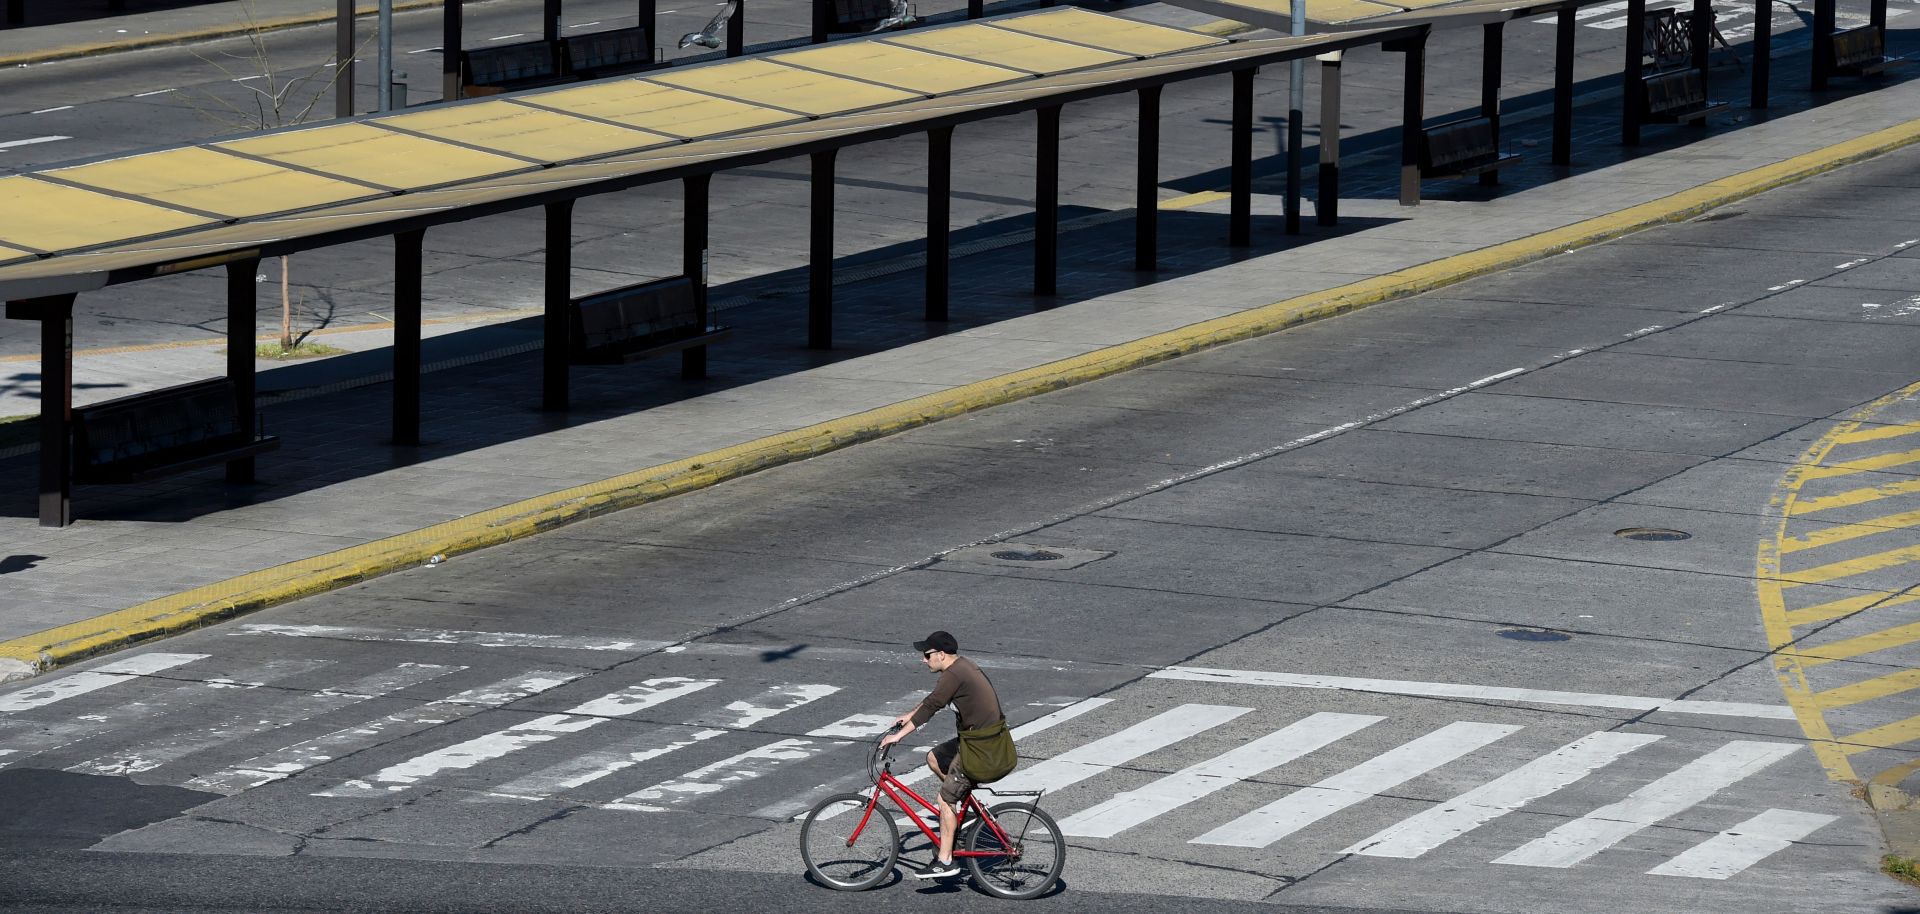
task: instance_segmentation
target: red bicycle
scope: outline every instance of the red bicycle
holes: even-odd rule
[[[836,890],[857,891],[874,888],[891,874],[901,850],[901,837],[892,815],[880,807],[881,796],[887,797],[937,847],[937,833],[919,813],[923,809],[938,824],[938,807],[911,789],[891,772],[891,748],[876,742],[867,759],[868,774],[875,784],[871,792],[838,794],[821,801],[806,816],[801,829],[801,850],[809,873],[821,883]],[[1031,899],[1047,892],[1057,883],[1065,861],[1066,842],[1054,820],[1038,806],[1040,791],[998,791],[982,788],[998,797],[1032,797],[1033,802],[1004,802],[986,808],[971,793],[959,810],[955,859],[964,861],[976,886],[989,894],[1008,899]]]

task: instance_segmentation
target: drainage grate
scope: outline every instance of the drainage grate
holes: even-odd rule
[[[1572,636],[1567,633],[1543,629],[1516,628],[1499,630],[1497,634],[1501,637],[1512,640],[1532,642],[1554,642],[1570,640]]]
[[[1029,550],[1004,550],[991,552],[991,558],[1007,561],[1034,562],[1054,561],[1066,558],[1063,554],[1042,549],[1033,549]]]
[[[1691,538],[1691,534],[1683,531],[1665,528],[1633,527],[1615,531],[1614,535],[1631,540],[1647,542],[1665,542],[1686,540]]]

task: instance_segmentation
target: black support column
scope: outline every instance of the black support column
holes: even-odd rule
[[[968,0],[966,18],[971,19],[980,19],[984,14],[984,0]]]
[[[810,39],[811,43],[819,44],[828,41],[832,25],[834,0],[811,0],[811,24]]]
[[[569,407],[569,362],[571,322],[570,307],[571,241],[574,200],[546,204],[544,292],[542,399],[543,409],[552,412],[565,412]]]
[[[1137,150],[1137,167],[1135,245],[1135,271],[1151,271],[1157,269],[1159,147],[1160,133],[1160,105],[1162,86],[1151,86],[1138,89],[1139,128]]]
[[[261,261],[256,257],[227,263],[227,336],[226,373],[235,390],[235,417],[237,428],[250,437],[257,427],[256,399],[257,391],[255,364],[256,358],[258,273]],[[255,460],[251,456],[226,463],[226,481],[235,484],[251,483],[255,477]]]
[[[1769,107],[1770,81],[1770,56],[1772,25],[1772,0],[1755,0],[1755,13],[1754,30],[1751,41],[1751,71],[1750,108],[1763,109]]]
[[[811,185],[808,348],[823,350],[831,349],[833,345],[834,180],[835,164],[837,149],[811,153]]]
[[[637,24],[644,29],[648,47],[649,62],[657,62],[659,58],[655,55],[655,49],[658,45],[659,37],[657,32],[658,20],[658,0],[637,0]]]
[[[41,338],[39,512],[39,525],[45,527],[63,527],[71,524],[72,469],[71,442],[73,322],[72,317],[75,294],[8,302],[6,316],[11,319],[40,321]]]
[[[745,8],[747,0],[738,0],[735,9],[727,24],[726,49],[725,56],[730,58],[741,56],[744,52]]]
[[[1711,40],[1714,18],[1711,0],[1694,0],[1689,23],[1689,39],[1692,53],[1691,66],[1698,71],[1704,98],[1711,98],[1710,71]],[[1692,121],[1692,127],[1705,130],[1709,126],[1705,117]]]
[[[356,49],[355,24],[355,0],[338,0],[336,11],[336,64],[334,77],[335,105],[336,117],[351,117],[354,113],[354,60]],[[449,8],[456,7],[458,0],[449,0]]]
[[[1815,0],[1815,9],[1813,25],[1813,43],[1811,59],[1811,88],[1816,91],[1826,89],[1834,68],[1833,35],[1836,29],[1837,0]]]
[[[699,331],[705,333],[712,324],[709,306],[709,193],[712,174],[701,174],[683,178],[683,273],[691,283],[695,299]],[[707,346],[701,345],[682,350],[682,380],[704,379],[707,374]]]
[[[1049,296],[1056,294],[1058,257],[1058,198],[1060,105],[1037,109],[1035,216],[1035,236],[1034,291],[1036,295]]]
[[[950,277],[950,217],[953,126],[932,128],[928,133],[927,246],[926,253],[924,318],[928,321],[947,321],[949,317]]]
[[[460,70],[461,52],[463,45],[463,0],[445,0],[443,10],[443,38],[441,52],[441,59],[443,83],[443,100],[450,101],[461,97],[463,84]],[[341,73],[340,78],[350,80],[352,72]],[[351,4],[354,0],[341,0],[343,5]]]
[[[424,229],[397,233],[394,237],[394,314],[392,432],[393,445],[416,446],[420,443],[422,371],[422,298]]]
[[[560,33],[560,24],[562,0],[543,0],[543,37],[545,41],[553,42],[558,40]]]
[[[20,26],[24,24],[25,18],[25,0],[6,0],[6,24],[10,26]]]
[[[1251,245],[1251,211],[1253,156],[1253,121],[1254,79],[1258,69],[1233,70],[1232,79],[1232,111],[1229,246],[1246,247]]]
[[[1639,144],[1646,98],[1643,60],[1646,16],[1646,0],[1628,0],[1628,20],[1624,54],[1622,107],[1622,145],[1633,146]]]
[[[1573,118],[1574,62],[1577,21],[1575,8],[1567,7],[1558,12],[1556,27],[1555,73],[1553,95],[1551,163],[1557,166],[1571,165],[1571,138]]]
[[[1393,43],[1386,49],[1402,52],[1405,57],[1403,99],[1402,160],[1399,203],[1407,206],[1418,205],[1421,196],[1420,153],[1424,139],[1423,129],[1424,109],[1424,43],[1427,36],[1423,33],[1416,37]]]
[[[1483,28],[1484,45],[1481,96],[1481,116],[1487,119],[1491,126],[1494,150],[1497,154],[1500,148],[1501,95],[1504,22],[1486,23]],[[1481,185],[1497,185],[1500,178],[1496,170],[1484,172],[1478,177]]]
[[[1323,226],[1337,225],[1339,193],[1339,165],[1341,130],[1341,51],[1320,55],[1322,95],[1320,111],[1320,158],[1316,204],[1316,222]]]

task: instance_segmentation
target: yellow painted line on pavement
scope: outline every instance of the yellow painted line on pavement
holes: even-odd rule
[[[1571,225],[1153,335],[1144,338],[699,455],[543,495],[410,532],[240,576],[0,644],[0,656],[21,660],[40,670],[421,564],[435,554],[453,555],[507,542],[621,509],[636,506],[972,412],[1471,279],[1649,228],[1685,220],[1736,200],[1920,142],[1920,118],[1850,140]],[[1805,689],[1790,701],[1808,733],[1825,731]],[[1782,609],[1769,618],[1769,633],[1785,632],[1776,647],[1792,642]]]
[[[1782,542],[1781,547],[1782,554],[1788,554],[1808,549],[1814,549],[1877,534],[1908,528],[1920,523],[1920,510],[1913,510],[1863,521],[1819,529]]]
[[[1859,429],[1837,439],[1841,443],[1861,443],[1882,440],[1916,434],[1920,434],[1920,424],[1901,424]]]
[[[1805,569],[1782,573],[1778,582],[1780,587],[1788,588],[1818,583],[1826,583],[1844,578],[1906,564],[1920,558],[1920,543],[1882,552]]]
[[[1844,617],[1877,606],[1895,606],[1920,600],[1920,594],[1891,592],[1875,592],[1847,598],[1785,612],[1785,618],[1790,627],[1798,627]]]
[[[1798,650],[1802,666],[1808,668],[1835,661],[1852,659],[1877,652],[1920,642],[1920,623],[1913,623],[1820,645],[1803,645]]]
[[[1920,715],[1885,725],[1843,736],[1844,750],[1849,756],[1873,749],[1895,748],[1920,738]]]
[[[1795,503],[1791,516],[1804,516],[1821,511],[1854,506],[1888,498],[1920,492],[1920,478],[1839,492],[1832,495],[1801,500]]]
[[[1830,710],[1880,698],[1888,697],[1920,688],[1920,669],[1908,669],[1816,693],[1815,699],[1823,709]]]
[[[1866,472],[1884,470],[1920,462],[1920,449],[1915,449],[1832,465],[1808,468],[1802,479],[1809,480],[1836,477]]]

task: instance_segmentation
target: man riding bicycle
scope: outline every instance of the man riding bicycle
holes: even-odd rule
[[[999,779],[1011,770],[1015,760],[1001,705],[992,684],[974,662],[959,655],[957,640],[946,631],[936,631],[913,645],[930,670],[940,675],[932,692],[917,707],[893,721],[897,729],[882,740],[883,747],[898,743],[950,703],[956,711],[959,734],[928,752],[928,766],[941,783],[938,799],[940,824],[938,853],[934,861],[915,875],[920,878],[945,878],[961,873],[953,858],[959,808],[977,785]],[[973,772],[961,763],[963,755],[973,760]]]

